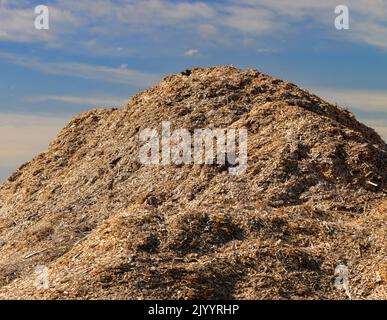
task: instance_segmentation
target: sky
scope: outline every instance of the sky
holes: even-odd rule
[[[217,65],[232,65],[242,68],[252,68],[292,82],[350,110],[363,122],[377,130],[387,141],[387,0],[291,0],[219,0],[215,1],[135,0],[56,0],[49,1],[0,0],[0,180],[5,179],[19,166],[47,148],[48,144],[72,116],[95,107],[118,107],[124,105],[133,94],[155,84],[164,76],[190,68]],[[43,4],[49,8],[49,30],[37,30],[34,25],[37,15],[34,8]],[[349,29],[338,30],[335,26],[337,5],[346,5],[349,10]]]

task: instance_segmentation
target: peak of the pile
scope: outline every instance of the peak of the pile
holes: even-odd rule
[[[252,68],[248,69],[241,69],[241,68],[229,65],[219,65],[221,66],[201,67],[195,67],[178,72],[174,74],[167,75],[161,80],[160,84],[165,83],[177,81],[198,80],[208,80],[223,79],[232,78],[240,76],[258,77],[259,75],[263,75],[266,77],[270,77],[267,75],[265,75],[256,69]],[[269,78],[275,79],[271,77]]]
[[[371,129],[359,123],[347,109],[329,103],[308,91],[301,88],[294,83],[276,78],[254,69],[248,69],[244,70],[233,66],[214,66],[202,68],[198,67],[182,71],[165,77],[156,85],[139,93],[132,97],[127,106],[140,118],[143,112],[151,119],[166,120],[176,120],[190,126],[231,126],[243,118],[248,117],[251,112],[256,113],[265,109],[271,114],[286,112],[290,116],[295,113],[301,117],[305,117],[305,112],[317,116],[316,121],[321,121],[325,118],[331,119],[352,130],[360,131],[375,143],[384,144],[378,135]]]

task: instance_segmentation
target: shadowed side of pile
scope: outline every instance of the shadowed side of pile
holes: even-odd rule
[[[243,208],[247,204],[266,203],[266,211],[285,215],[286,224],[292,225],[296,209],[307,207],[313,212],[322,212],[327,215],[336,231],[329,238],[327,232],[321,233],[321,239],[312,239],[301,246],[314,247],[318,243],[331,243],[336,238],[347,244],[344,228],[354,228],[358,222],[386,196],[387,178],[387,146],[374,131],[360,123],[347,111],[331,105],[288,82],[273,78],[253,70],[242,71],[232,67],[215,67],[204,69],[193,69],[190,75],[180,74],[166,77],[160,84],[134,96],[125,108],[114,110],[92,110],[73,119],[50,145],[48,150],[20,168],[0,188],[0,284],[9,296],[20,294],[7,288],[16,288],[33,273],[37,264],[55,266],[60,262],[63,269],[78,275],[89,268],[93,268],[94,250],[87,246],[89,239],[101,236],[105,223],[124,220],[125,210],[135,205],[148,205],[144,215],[153,210],[166,221],[192,216],[192,226],[198,218],[197,233],[208,226],[191,212],[199,211],[210,217],[223,212],[238,220],[239,211],[259,217],[259,209]],[[171,121],[172,129],[221,128],[246,128],[248,132],[248,168],[245,174],[232,177],[222,166],[212,165],[147,166],[139,162],[139,131],[148,128],[161,129],[161,121]],[[180,285],[181,297],[197,297],[205,286],[209,287],[206,297],[245,297],[254,285],[231,269],[226,269],[227,265],[246,275],[254,272],[254,268],[239,270],[245,265],[238,260],[228,263],[221,259],[225,253],[203,249],[188,276],[192,276],[193,289],[184,286],[184,277],[173,279],[178,272],[171,272],[172,279],[176,284],[160,282],[160,290],[142,290],[140,286],[152,286],[153,262],[141,253],[138,267],[147,277],[135,287],[128,287],[131,274],[124,272],[128,279],[101,282],[101,296],[113,297],[116,286],[122,284],[122,290],[115,293],[119,297],[144,297],[163,296],[162,290],[168,287],[177,289]],[[261,239],[260,235],[239,227],[242,231],[234,234],[231,238],[238,242],[244,230],[244,240],[239,245],[253,257],[254,247],[263,241],[267,241],[267,260],[275,259],[276,245],[284,251],[282,238]],[[266,295],[257,297],[285,297],[290,292],[280,293],[277,282],[268,282],[269,276],[261,286],[267,286]],[[237,279],[222,291],[220,286],[211,294],[212,282],[199,275],[213,270],[209,277],[219,278],[222,286],[230,279]],[[318,289],[316,295],[298,293],[302,297],[331,296],[326,289]],[[329,260],[328,253],[338,260],[342,259],[340,249],[336,255],[329,251],[321,251],[322,260]],[[126,254],[137,254],[133,238],[128,240]],[[358,236],[365,241],[380,229],[370,229]],[[93,297],[86,284],[79,291],[79,297]],[[179,252],[168,247],[163,253],[171,259]],[[256,258],[261,279],[271,268],[259,268],[260,258]],[[141,214],[130,209],[128,219],[133,216],[141,221]],[[136,225],[122,223],[134,234],[138,231]],[[230,250],[231,242],[227,241],[218,250]],[[79,264],[76,269],[64,265],[71,262]],[[362,261],[372,262],[372,256],[363,256]],[[310,219],[310,227],[322,225]],[[305,287],[311,288],[318,282],[305,283]],[[112,235],[110,241],[112,247],[116,239]],[[221,266],[225,266],[225,274],[220,274]],[[302,285],[303,277],[296,277],[297,281]],[[159,240],[162,246],[169,242]],[[326,277],[323,284],[329,287]],[[349,246],[351,252],[358,250]],[[330,230],[325,225],[321,230]],[[226,208],[234,208],[230,213]]]

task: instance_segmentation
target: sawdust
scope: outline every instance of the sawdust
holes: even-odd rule
[[[0,298],[89,299],[220,299],[347,299],[346,294],[333,286],[335,267],[345,261],[348,265],[352,298],[386,299],[387,295],[386,229],[387,147],[375,131],[358,122],[350,112],[332,105],[288,82],[251,70],[244,71],[231,67],[214,67],[194,70],[167,77],[158,85],[132,97],[127,106],[119,109],[98,109],[79,115],[70,122],[50,145],[48,150],[17,170],[0,188]],[[232,176],[220,165],[144,165],[139,162],[139,132],[146,128],[161,128],[161,121],[171,121],[173,128],[248,128],[248,169],[244,175]],[[36,290],[34,269],[37,264],[48,265],[50,285],[48,290]]]

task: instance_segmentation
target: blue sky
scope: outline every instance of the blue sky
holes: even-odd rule
[[[132,0],[58,0],[54,1],[0,0],[0,180],[6,177],[18,166],[46,148],[57,132],[73,115],[94,107],[122,106],[134,93],[155,83],[166,74],[178,72],[191,67],[230,64],[244,68],[253,68],[293,82],[322,96],[328,100],[347,107],[362,121],[374,127],[387,141],[387,0],[355,0],[349,1],[327,0],[230,0],[216,1]],[[36,30],[34,26],[34,7],[41,4],[48,6],[50,17],[50,30]],[[337,30],[334,25],[336,5],[348,5],[350,17],[350,30]]]

